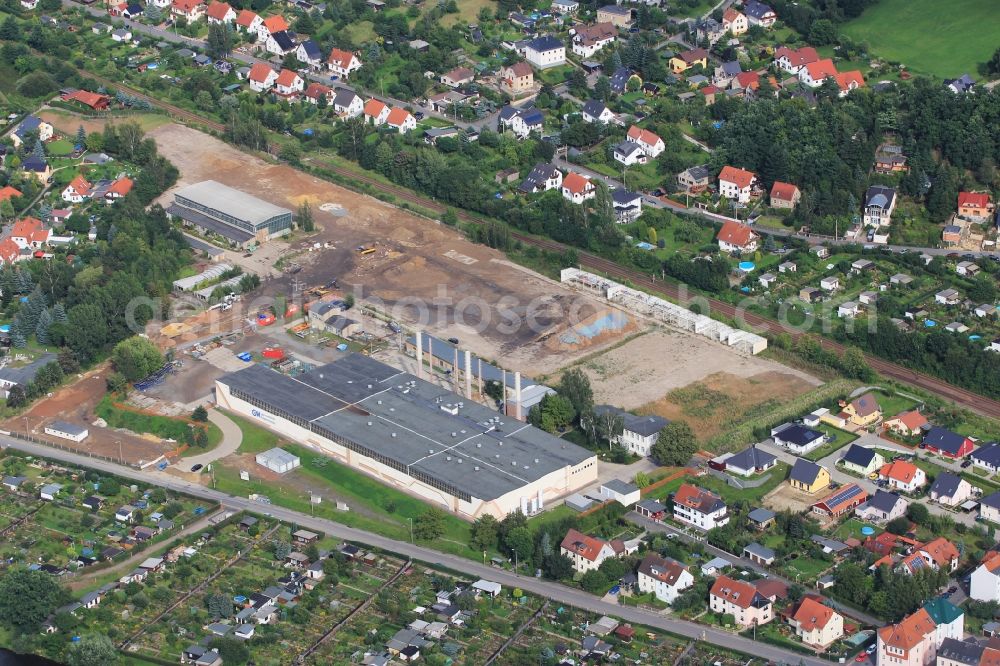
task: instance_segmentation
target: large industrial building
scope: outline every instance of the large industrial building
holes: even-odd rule
[[[254,420],[288,438],[308,446],[384,482],[469,519],[490,513],[499,519],[518,509],[530,515],[549,503],[597,481],[597,458],[592,452],[466,399],[459,395],[360,354],[353,354],[293,378],[257,364],[217,379],[216,398],[218,405]]]
[[[255,243],[261,243],[273,238],[288,234],[292,226],[292,212],[212,180],[208,180],[181,188],[174,195],[174,202],[165,210],[168,214],[182,221],[185,226],[193,227],[207,235],[216,235],[225,239],[230,245],[243,248]]]

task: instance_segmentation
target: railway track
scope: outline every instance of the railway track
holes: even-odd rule
[[[866,353],[865,360],[872,368],[888,378],[914,385],[986,416],[1000,419],[1000,401],[980,395],[926,374]],[[684,304],[690,299],[674,284],[654,280],[644,273],[624,267],[594,254],[547,239],[542,239],[512,231],[511,236],[522,243],[558,253],[571,249],[577,253],[581,267],[588,268],[620,280],[627,280],[639,287],[661,293]],[[327,162],[313,162],[338,175],[373,187],[398,199],[436,213],[443,213],[447,207],[437,202],[415,194],[401,187],[385,183],[361,173]],[[223,124],[205,118],[195,113],[152,97],[138,90],[80,69],[80,74],[94,79],[111,88],[119,89],[163,109],[176,118],[224,133],[226,128]],[[779,322],[748,311],[741,311],[731,304],[710,297],[705,299],[712,310],[732,319],[740,319],[763,333],[789,333],[794,341],[803,333],[785,329]],[[820,343],[824,348],[842,354],[847,346],[820,336]],[[481,225],[482,220],[464,211],[455,210],[459,220]]]

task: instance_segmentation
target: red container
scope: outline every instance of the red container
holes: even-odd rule
[[[273,359],[281,359],[285,356],[283,351],[279,348],[265,348],[262,352],[262,356],[266,358]]]
[[[257,315],[257,321],[258,325],[263,326],[269,326],[275,322],[275,315],[268,313],[263,313]]]

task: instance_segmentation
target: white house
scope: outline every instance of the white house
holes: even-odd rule
[[[1000,552],[992,551],[987,552],[981,564],[973,572],[970,579],[970,598],[980,601],[993,601],[1000,602]]]
[[[292,34],[288,30],[270,33],[265,42],[265,50],[270,53],[281,56],[285,56],[295,51],[298,46]]]
[[[132,34],[130,30],[126,29],[117,29],[112,32],[112,37],[113,41],[121,43],[129,42],[132,38]]]
[[[77,175],[66,187],[61,194],[61,198],[68,203],[81,203],[86,199],[90,197],[92,186],[82,175]]]
[[[838,306],[838,317],[845,318],[855,318],[861,311],[860,303],[853,301],[846,301]]]
[[[760,236],[749,226],[733,220],[725,221],[717,236],[717,241],[721,251],[731,254],[746,254],[756,251]]]
[[[565,45],[558,39],[550,35],[544,35],[531,40],[523,45],[523,55],[529,63],[537,68],[542,69],[560,66],[566,63]]]
[[[726,165],[719,174],[719,191],[720,195],[730,200],[745,204],[749,202],[757,184],[756,174],[746,170]]]
[[[44,426],[44,432],[49,435],[77,442],[81,442],[89,436],[89,432],[87,428],[62,421],[54,421]]]
[[[624,543],[619,540],[607,541],[586,535],[574,529],[569,529],[560,546],[560,552],[571,560],[574,570],[582,573],[599,568],[606,559],[621,556],[625,553]]]
[[[274,85],[275,93],[281,96],[288,97],[295,96],[304,90],[304,80],[295,70],[283,69],[275,80]]]
[[[891,222],[891,216],[894,211],[897,199],[895,190],[884,186],[876,185],[868,188],[865,199],[863,221],[865,226],[888,226]]]
[[[362,67],[362,64],[355,54],[345,50],[333,48],[327,60],[328,70],[344,79],[349,78],[350,73]]]
[[[351,90],[347,89],[338,89],[333,101],[333,107],[336,114],[342,118],[353,118],[362,114],[364,109],[364,103],[361,97]]]
[[[521,140],[528,138],[532,132],[541,132],[544,125],[544,116],[541,111],[532,107],[518,108],[509,105],[502,108],[500,112],[498,122],[500,126],[511,131]]]
[[[724,460],[726,472],[746,477],[766,471],[774,467],[777,463],[777,457],[752,445],[746,449],[732,455]]]
[[[647,156],[654,159],[660,155],[665,149],[665,145],[662,139],[654,133],[648,130],[632,125],[629,129],[626,136],[626,140],[639,146]]]
[[[583,58],[589,58],[609,44],[613,43],[617,36],[617,29],[611,22],[605,22],[577,28],[572,40],[572,51]]]
[[[648,157],[641,147],[637,144],[629,141],[623,141],[613,147],[613,156],[616,161],[626,166],[632,166],[638,164],[644,164],[648,161]]]
[[[584,122],[606,125],[615,120],[616,116],[606,105],[599,101],[595,100],[588,100],[583,106],[581,114]]]
[[[236,11],[227,3],[215,1],[209,4],[206,11],[207,22],[210,24],[230,24],[236,21],[237,15]]]
[[[679,521],[688,524],[705,531],[726,525],[730,521],[727,507],[721,498],[704,489],[685,483],[674,493],[674,518]]]
[[[53,501],[58,495],[62,488],[61,484],[51,483],[53,484],[47,484],[41,487],[39,494],[40,499],[48,501]]]
[[[996,524],[1000,524],[1000,491],[998,491],[980,499],[980,519],[991,522]]]
[[[391,110],[386,118],[385,124],[389,127],[393,128],[401,134],[405,134],[416,128],[416,120],[414,116],[404,109],[400,107],[391,108]]]
[[[575,172],[569,172],[564,178],[562,184],[562,193],[564,198],[574,203],[579,204],[596,196],[596,188],[589,178]]]
[[[376,126],[384,124],[390,112],[390,107],[381,101],[373,98],[366,102],[363,108],[363,112],[366,122],[370,122]]]
[[[830,292],[837,291],[840,287],[840,282],[838,277],[834,276],[830,276],[820,279],[820,288],[825,291]]]
[[[680,563],[674,560],[668,560],[655,553],[648,553],[639,565],[637,573],[637,583],[639,591],[644,594],[651,592],[662,602],[671,604],[683,590],[692,586],[694,581],[693,575]]]
[[[259,62],[254,64],[251,68],[247,78],[251,90],[260,93],[271,89],[274,85],[279,75],[266,63]]]

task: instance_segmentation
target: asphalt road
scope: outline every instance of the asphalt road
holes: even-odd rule
[[[570,605],[597,613],[611,615],[631,623],[640,624],[745,653],[781,664],[813,666],[828,666],[829,662],[795,653],[719,630],[672,618],[652,611],[605,602],[585,592],[549,581],[521,575],[413,544],[398,541],[274,505],[266,505],[243,498],[232,496],[155,471],[142,471],[77,454],[30,443],[0,435],[0,448],[13,448],[32,454],[92,468],[126,478],[152,484],[221,504],[227,508],[261,513],[342,539],[353,541],[390,551],[424,562],[449,568],[472,577],[482,577],[507,586],[518,587],[561,604]]]

